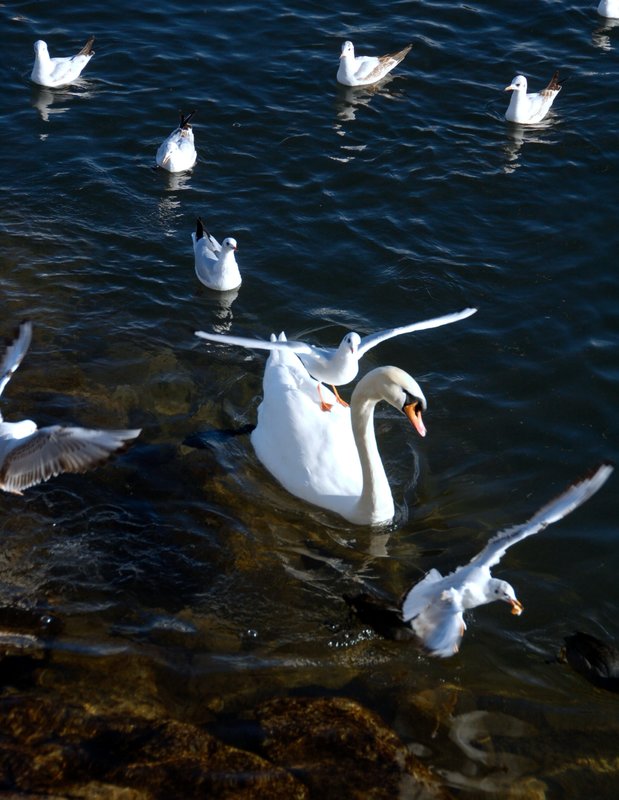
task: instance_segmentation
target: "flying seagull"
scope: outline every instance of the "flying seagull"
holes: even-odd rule
[[[309,373],[318,381],[332,385],[337,399],[342,405],[347,405],[339,396],[335,387],[350,383],[357,375],[359,368],[359,361],[366,352],[383,341],[404,334],[439,327],[467,318],[476,312],[476,308],[467,308],[461,311],[419,322],[375,333],[362,338],[355,331],[346,334],[337,348],[318,347],[302,341],[267,341],[234,336],[196,331],[195,335],[203,339],[253,349],[279,350],[284,349],[291,350],[296,353]],[[332,406],[322,401],[322,410],[329,410]]]
[[[611,464],[603,463],[592,473],[570,485],[563,493],[542,508],[525,523],[504,529],[490,539],[484,549],[467,564],[444,577],[435,569],[431,570],[404,595],[401,611],[402,620],[410,626],[427,651],[434,656],[448,657],[457,652],[466,626],[462,615],[466,610],[498,600],[508,603],[516,615],[522,614],[523,606],[516,597],[514,589],[507,581],[492,578],[491,567],[497,565],[509,547],[557,522],[580,506],[601,488],[613,471]]]
[[[0,413],[0,489],[16,494],[22,494],[23,490],[64,472],[83,472],[105,461],[113,453],[124,448],[140,434],[141,430],[100,430],[56,425],[40,428],[31,420],[22,420],[18,422],[6,422]],[[20,326],[15,338],[9,342],[0,360],[0,397],[11,377],[22,361],[30,345],[32,334],[32,322],[24,321]]]

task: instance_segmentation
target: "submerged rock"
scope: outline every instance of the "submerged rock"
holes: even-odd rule
[[[200,797],[248,800],[265,797],[286,800],[306,800],[307,789],[285,770],[274,766],[255,754],[226,745],[198,727],[171,720],[160,722],[118,715],[94,715],[82,706],[61,707],[48,697],[11,696],[0,699],[0,738],[4,755],[0,762],[0,791],[77,797],[120,798],[124,800],[157,800]]]
[[[378,716],[351,699],[336,697],[332,698],[282,698],[269,701],[257,708],[256,715],[264,733],[263,749],[268,758],[278,765],[291,769],[298,778],[310,788],[310,796],[326,800],[360,800],[403,797],[447,799],[451,796],[432,772],[408,751],[400,739]]]

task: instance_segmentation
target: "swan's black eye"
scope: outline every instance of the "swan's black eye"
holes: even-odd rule
[[[495,594],[499,595],[497,594],[499,594],[499,589],[495,589]]]

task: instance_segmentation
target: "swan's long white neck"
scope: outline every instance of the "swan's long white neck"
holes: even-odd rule
[[[388,522],[393,518],[395,510],[391,491],[378,449],[374,428],[374,410],[378,400],[370,398],[357,387],[351,406],[351,417],[353,433],[359,456],[362,472],[362,491],[355,508],[355,513],[361,522],[372,524]]]

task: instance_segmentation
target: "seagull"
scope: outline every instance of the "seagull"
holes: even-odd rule
[[[381,79],[406,57],[412,47],[411,43],[400,51],[378,57],[355,56],[354,46],[351,41],[345,41],[341,49],[340,62],[337,74],[337,81],[341,84],[354,87],[373,84]]]
[[[558,79],[558,69],[553,75],[547,87],[538,93],[527,93],[527,79],[522,75],[517,75],[505,91],[513,91],[505,117],[507,121],[522,124],[536,124],[542,121],[550,109],[562,86]]]
[[[597,8],[597,13],[604,17],[614,19],[619,19],[619,0],[601,0]]]
[[[77,79],[94,54],[92,47],[95,37],[91,36],[83,47],[75,56],[50,58],[46,41],[40,40],[34,42],[35,60],[31,75],[31,80],[39,85],[52,88],[67,86]]]
[[[189,170],[193,167],[197,159],[197,155],[194,143],[194,136],[190,121],[196,112],[193,110],[185,117],[181,111],[179,125],[164,141],[158,149],[156,156],[157,165],[173,173]]]
[[[195,271],[199,280],[210,289],[224,292],[236,289],[240,286],[242,281],[235,255],[237,248],[236,239],[229,237],[225,238],[221,245],[204,227],[202,219],[198,216],[196,232],[192,234],[195,263]]]
[[[399,335],[442,326],[467,318],[476,312],[477,308],[467,308],[461,311],[419,322],[375,333],[362,338],[354,331],[345,335],[337,349],[318,347],[302,341],[268,341],[196,331],[195,335],[205,340],[237,345],[252,349],[280,350],[285,349],[295,352],[314,380],[330,384],[333,388],[336,399],[343,406],[349,405],[341,399],[335,387],[350,383],[358,373],[360,360],[366,352],[381,342]],[[324,401],[318,384],[322,410],[329,411],[333,405]]]
[[[502,530],[489,540],[485,548],[468,563],[446,576],[433,568],[405,594],[402,604],[401,619],[408,623],[426,650],[433,656],[448,657],[457,652],[466,627],[463,617],[465,611],[499,599],[511,605],[513,614],[521,615],[523,607],[509,582],[492,577],[490,568],[498,563],[509,547],[526,538],[543,530],[549,525],[560,520],[581,505],[601,488],[613,471],[613,465],[604,463],[590,474],[570,485],[564,492],[533,515],[527,522]]]
[[[55,425],[38,429],[34,421],[5,422],[0,413],[0,490],[20,495],[24,490],[63,472],[83,472],[105,461],[113,453],[124,448],[140,434],[141,430],[99,430]],[[32,323],[24,320],[12,341],[8,343],[0,361],[0,396],[28,350],[32,335]]]

